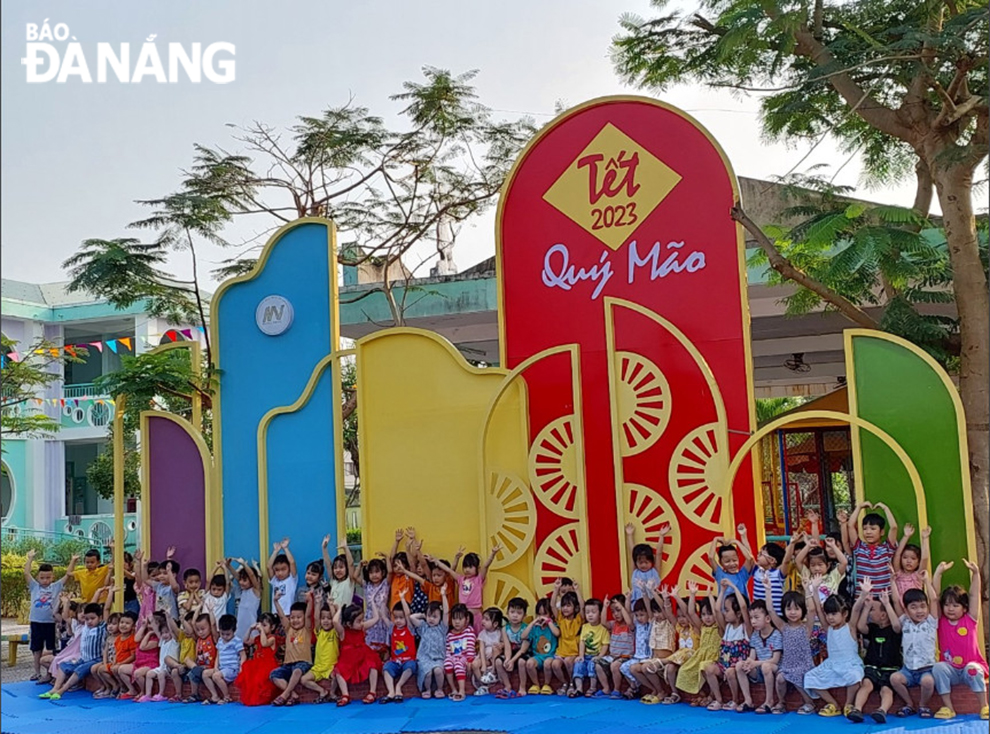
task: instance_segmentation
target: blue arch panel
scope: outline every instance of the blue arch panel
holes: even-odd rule
[[[332,351],[335,328],[335,269],[328,222],[302,221],[277,232],[261,271],[249,280],[235,282],[214,299],[212,313],[217,329],[216,349],[219,361],[219,421],[221,429],[219,447],[222,481],[225,555],[259,559],[263,566],[271,548],[259,548],[259,521],[257,431],[261,418],[272,408],[290,405],[301,396],[316,364]],[[319,437],[324,464],[330,478],[333,472],[332,390],[322,387],[306,407],[321,410],[320,425],[310,437],[310,427],[297,420],[292,427],[300,431],[299,442],[279,442],[279,449],[292,457],[302,457],[301,445]],[[265,335],[256,324],[255,312],[262,299],[272,295],[283,296],[291,305],[295,316],[288,330],[276,336]],[[331,483],[329,513],[322,520],[335,527],[335,508]],[[272,538],[295,534],[295,527],[274,528]],[[293,478],[302,488],[314,478],[294,473]],[[278,494],[270,495],[269,508],[282,503]],[[297,503],[296,512],[302,516],[309,512],[305,504]],[[284,467],[292,465],[278,457],[277,466]],[[277,458],[269,451],[269,462]]]

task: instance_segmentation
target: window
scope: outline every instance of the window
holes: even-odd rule
[[[13,502],[13,487],[9,467],[4,463],[0,462],[0,509],[2,509],[2,520],[7,521]]]
[[[101,498],[90,485],[86,473],[89,466],[104,449],[106,441],[83,443],[65,443],[65,515],[84,515],[113,513],[113,500]]]

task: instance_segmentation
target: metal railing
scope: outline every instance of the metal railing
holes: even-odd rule
[[[77,384],[69,384],[63,386],[63,397],[67,399],[88,398],[86,399],[105,398],[110,397],[99,390],[98,391],[93,383],[81,383]]]

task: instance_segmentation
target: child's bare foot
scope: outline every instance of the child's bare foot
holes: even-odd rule
[[[437,690],[433,695],[434,698],[438,699],[442,699],[446,697],[446,695],[443,690]]]

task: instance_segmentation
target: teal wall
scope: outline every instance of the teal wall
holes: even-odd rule
[[[13,487],[11,512],[3,524],[21,527],[26,527],[29,514],[29,506],[33,477],[32,468],[28,464],[26,457],[27,442],[23,440],[4,440],[2,459],[9,471]]]

